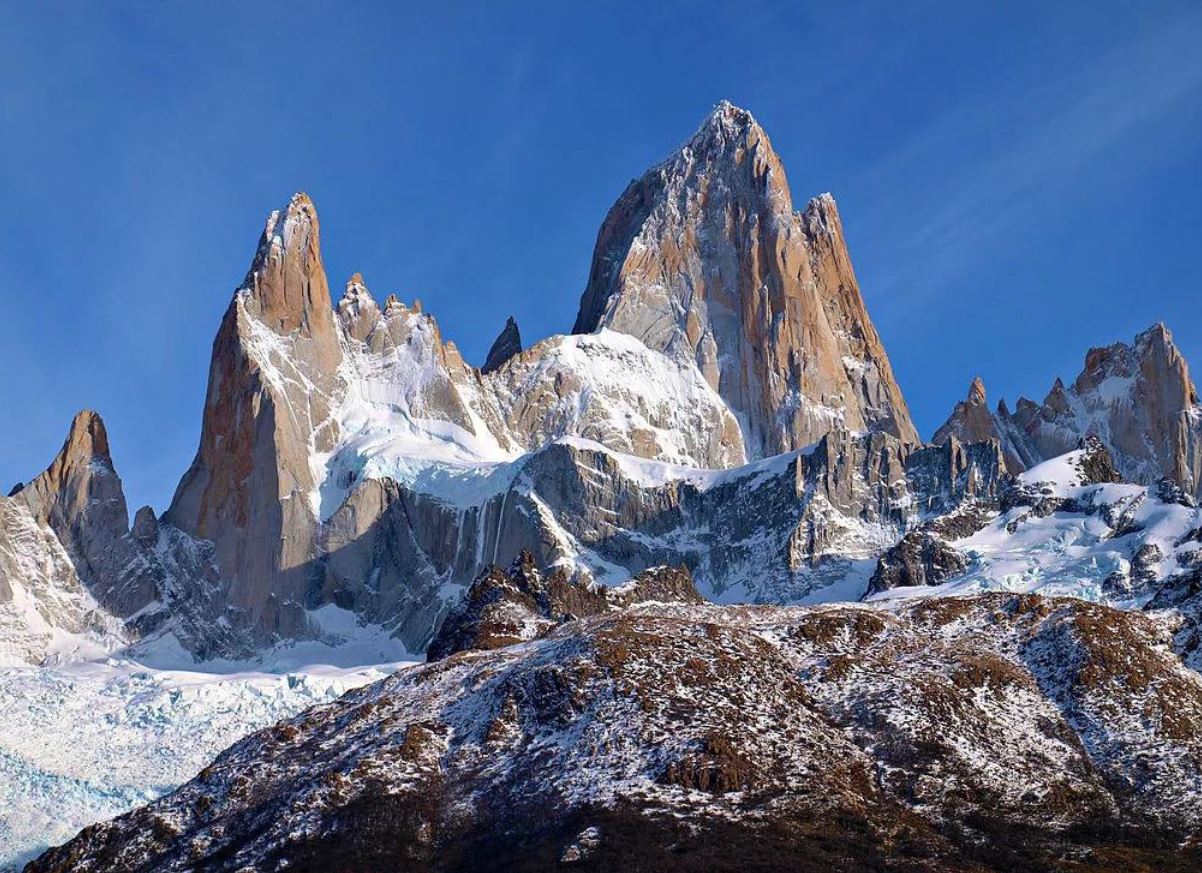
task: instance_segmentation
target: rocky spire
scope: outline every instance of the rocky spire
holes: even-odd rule
[[[889,432],[910,443],[918,439],[879,337],[865,309],[847,251],[838,210],[829,194],[814,199],[802,213],[795,212],[784,169],[765,133],[749,112],[723,101],[712,112],[694,136],[670,158],[632,183],[613,206],[598,235],[589,279],[573,331],[590,332],[605,327],[636,336],[650,347],[693,362],[743,422],[745,443],[752,454],[768,455],[808,445],[836,426]]]
[[[1101,439],[1122,479],[1150,485],[1167,476],[1191,493],[1202,495],[1202,408],[1187,365],[1166,326],[1159,322],[1136,336],[1131,344],[1119,342],[1088,350],[1081,372],[1069,386],[1057,377],[1042,404],[1020,397],[1012,414],[1003,402],[991,416],[985,407],[984,388],[975,382],[967,401],[958,403],[948,421],[935,433],[934,442],[943,442],[950,434],[966,441],[997,434],[1006,452],[1008,469],[1013,473],[1076,449],[1084,438]]]
[[[343,295],[338,304],[337,313],[345,334],[361,342],[366,341],[381,319],[381,312],[374,298],[365,284],[362,275],[356,271],[348,281]]]
[[[991,412],[988,406],[986,389],[982,378],[978,376],[971,381],[966,399],[957,403],[947,421],[937,430],[932,438],[933,443],[943,445],[953,438],[964,444],[993,440],[1000,444],[1007,473],[1016,475],[1040,460],[1034,453],[1021,430],[1016,429],[1007,412],[1004,402],[1000,403],[998,413]]]
[[[333,447],[339,433],[333,415],[343,388],[338,374],[342,351],[320,250],[320,230],[315,206],[305,194],[296,194],[285,208],[270,214],[245,281],[235,293],[215,340],[199,450],[166,515],[168,522],[214,544],[216,562],[231,585],[230,598],[265,633],[294,633],[303,622],[304,590],[313,547],[320,455]]]
[[[995,421],[988,408],[986,392],[983,380],[978,376],[971,381],[966,400],[957,403],[951,416],[936,432],[931,441],[937,444],[945,443],[949,437],[954,436],[963,443],[971,443],[998,437]]]
[[[249,271],[242,286],[246,291],[245,304],[249,313],[278,334],[287,335],[299,330],[306,336],[331,334],[333,330],[330,292],[320,253],[320,228],[315,206],[306,193],[296,193],[285,208],[270,213]]]
[[[11,498],[25,505],[36,522],[48,526],[65,549],[80,580],[103,605],[117,615],[127,616],[137,612],[159,596],[157,582],[129,535],[128,512],[121,481],[113,466],[105,424],[97,413],[85,409],[74,417],[66,440],[49,467]]]
[[[68,549],[85,564],[82,575],[105,547],[128,532],[128,513],[121,483],[113,467],[106,430],[100,415],[85,409],[75,416],[64,444],[48,468],[14,496],[28,506],[35,519],[50,526]]]
[[[509,316],[502,330],[490,348],[481,372],[487,374],[499,368],[510,359],[522,351],[522,343],[518,326],[514,318]]]
[[[976,376],[970,385],[967,401],[970,405],[977,406],[987,406],[987,397],[984,383],[980,376]]]

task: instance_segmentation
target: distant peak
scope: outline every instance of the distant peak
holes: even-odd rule
[[[522,345],[519,328],[513,316],[509,316],[504,327],[490,348],[484,364],[481,369],[481,373],[487,374],[500,368],[509,360],[522,351]]]
[[[356,272],[347,280],[342,300],[338,306],[341,308],[344,301],[352,301],[360,303],[365,303],[370,300],[374,305],[374,299],[366,285],[362,273]]]
[[[111,466],[111,457],[106,428],[99,414],[91,410],[82,410],[74,417],[67,440],[64,446],[64,454],[76,459],[89,461],[93,459],[99,459]]]
[[[987,401],[986,389],[982,378],[978,375],[972,381],[970,385],[967,399],[970,404],[977,405],[985,405]]]

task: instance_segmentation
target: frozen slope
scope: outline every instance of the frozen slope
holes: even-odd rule
[[[981,508],[983,521],[972,530],[956,530],[950,535],[939,535],[939,522],[919,535],[935,539],[937,548],[950,548],[953,554],[943,553],[941,564],[955,564],[957,555],[964,568],[948,576],[940,585],[904,586],[874,593],[878,597],[1006,591],[1075,597],[1130,608],[1146,606],[1162,588],[1171,587],[1202,570],[1202,511],[1186,492],[1167,481],[1151,487],[1118,482],[1094,481],[1083,471],[1089,460],[1089,450],[1080,449],[1046,461],[1023,473],[995,505]]]
[[[14,870],[48,846],[66,840],[91,823],[116,816],[164,794],[195,775],[222,749],[249,733],[316,704],[331,702],[348,690],[386,676],[396,664],[350,668],[314,667],[280,673],[258,672],[209,673],[151,669],[131,660],[110,659],[51,667],[26,665],[0,669],[0,870]]]

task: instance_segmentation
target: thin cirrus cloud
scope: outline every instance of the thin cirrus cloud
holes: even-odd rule
[[[979,101],[942,115],[895,154],[855,181],[869,191],[888,179],[895,190],[908,191],[910,224],[880,238],[891,238],[897,251],[923,251],[926,255],[920,271],[893,270],[877,285],[883,293],[907,288],[903,302],[911,305],[978,261],[983,248],[996,249],[998,231],[1016,221],[1033,203],[1054,208],[1058,198],[1091,168],[1091,160],[1131,139],[1150,126],[1171,124],[1172,115],[1202,99],[1202,24],[1177,21],[1101,57],[1081,69],[1040,84],[1005,102]],[[1149,161],[1156,159],[1172,144],[1159,140],[1141,143],[1121,164],[1122,172],[1134,174]],[[977,160],[961,161],[958,172],[950,173],[939,155],[963,148],[963,143],[988,139]],[[865,226],[880,226],[892,220],[882,212],[862,217]]]

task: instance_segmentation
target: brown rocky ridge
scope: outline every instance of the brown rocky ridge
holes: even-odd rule
[[[1202,863],[1197,840],[1202,823],[1202,679],[1173,653],[1170,623],[1077,600],[992,594],[918,601],[889,611],[850,605],[810,608],[647,605],[567,621],[539,639],[414,667],[239,741],[187,785],[142,809],[94,826],[30,864],[27,873],[79,871],[266,870],[484,870],[603,869],[925,871],[1187,871]]]

